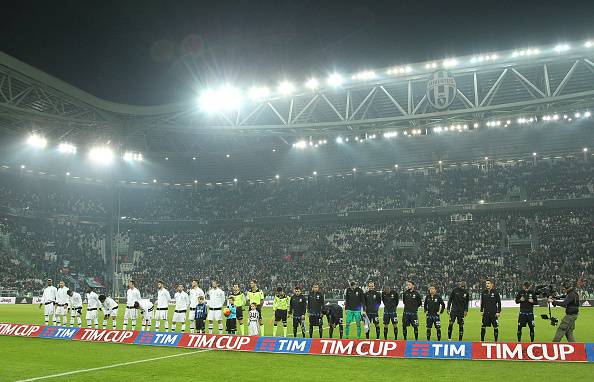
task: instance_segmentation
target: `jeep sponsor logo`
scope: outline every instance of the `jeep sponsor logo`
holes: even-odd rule
[[[98,342],[126,343],[134,343],[134,339],[135,331],[111,330],[98,329],[84,328],[75,336],[75,340]]]
[[[16,298],[14,297],[0,297],[0,304],[15,304]]]
[[[37,337],[44,327],[37,325],[28,325],[5,323],[0,323],[0,335],[16,336],[33,337]]]

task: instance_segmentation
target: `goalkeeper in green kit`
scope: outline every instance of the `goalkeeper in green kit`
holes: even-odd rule
[[[349,338],[350,332],[350,325],[353,321],[356,323],[357,331],[357,338],[361,339],[361,327],[362,311],[365,304],[365,299],[363,290],[354,281],[350,283],[350,287],[346,289],[345,294],[346,322],[346,337]]]

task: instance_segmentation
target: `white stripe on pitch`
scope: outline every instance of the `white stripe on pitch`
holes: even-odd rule
[[[61,377],[76,374],[89,372],[96,371],[124,366],[141,363],[171,358],[195,354],[212,350],[213,349],[204,349],[200,350],[182,353],[147,359],[133,361],[127,362],[104,366],[86,369],[77,370],[55,374],[44,376],[37,377],[15,381],[18,382],[23,382],[34,381],[53,378]]]

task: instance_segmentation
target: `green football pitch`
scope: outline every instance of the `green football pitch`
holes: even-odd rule
[[[0,381],[38,380],[97,381],[175,381],[190,380],[269,381],[318,380],[335,381],[460,381],[469,380],[492,381],[591,381],[594,374],[594,364],[454,360],[398,359],[273,354],[196,350],[172,348],[11,337],[0,336]],[[10,322],[43,324],[42,310],[33,305],[0,305],[0,322]],[[594,342],[594,309],[582,309],[575,332],[577,339],[582,342]],[[517,308],[504,309],[500,321],[500,341],[516,341]],[[465,327],[465,340],[479,340],[480,330],[480,318],[478,310],[471,309]],[[551,341],[555,329],[546,322],[537,317],[536,341]],[[264,310],[266,328],[265,335],[272,335],[271,310]],[[424,339],[424,317],[421,313],[420,339]],[[555,309],[556,316],[563,317],[562,309]],[[487,340],[491,339],[492,333],[490,329]],[[544,313],[544,309],[540,308],[537,314]],[[524,339],[529,334],[524,328]],[[447,316],[442,316],[443,322],[447,321]],[[443,328],[445,338],[448,328]],[[121,317],[125,309],[119,309]],[[355,334],[354,326],[350,336]]]

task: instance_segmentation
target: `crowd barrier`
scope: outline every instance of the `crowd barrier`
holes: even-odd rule
[[[503,360],[553,362],[594,362],[594,343],[543,343],[489,342],[453,342],[382,340],[352,340],[348,339],[263,337],[165,332],[112,330],[9,323],[0,323],[0,335],[9,336],[112,343],[122,343],[149,346],[162,346],[233,351],[327,355],[344,356],[436,359]]]

